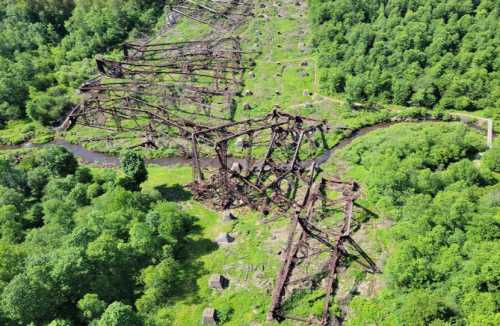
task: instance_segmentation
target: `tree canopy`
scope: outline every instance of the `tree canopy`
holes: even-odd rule
[[[500,219],[499,184],[489,167],[474,160],[478,152],[485,149],[479,136],[458,126],[435,125],[429,126],[402,125],[379,131],[356,142],[345,152],[345,156],[353,167],[350,173],[363,183],[368,204],[396,222],[387,232],[389,252],[387,260],[383,268],[387,287],[374,298],[359,296],[351,303],[352,312],[348,325],[384,324],[405,325],[449,325],[456,324],[479,325],[496,325],[500,320],[498,294],[500,278],[500,252],[499,231]]]
[[[94,65],[91,59],[95,54],[110,51],[129,38],[135,38],[152,29],[163,12],[164,0],[114,0],[110,1],[90,0],[0,0],[0,122],[13,119],[28,117],[48,125],[55,123],[76,101],[74,91],[82,82],[94,74]]]
[[[498,115],[500,92],[499,42],[500,8],[495,0],[410,0],[311,0],[311,18],[314,28],[314,45],[317,49],[322,73],[321,77],[323,88],[329,93],[344,93],[349,101],[383,101],[408,106],[438,107],[445,109],[472,110],[487,109],[491,115]]]
[[[161,196],[123,189],[116,173],[106,170],[94,175],[87,168],[79,167],[73,155],[61,147],[53,146],[26,154],[18,164],[7,158],[0,159],[0,320],[3,325],[33,324],[48,325],[72,325],[79,324],[102,325],[156,325],[155,313],[175,295],[176,283],[182,281],[181,263],[178,257],[185,243],[185,238],[190,232],[193,219],[175,204],[163,201]],[[131,161],[124,164],[125,172],[140,183],[146,179],[144,163],[141,157],[130,154]]]

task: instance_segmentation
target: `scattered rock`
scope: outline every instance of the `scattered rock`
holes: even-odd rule
[[[225,210],[223,213],[222,220],[224,222],[229,222],[237,219],[235,215],[230,211],[229,210]]]
[[[309,76],[309,73],[305,71],[301,71],[300,74],[300,76],[304,78],[305,77]]]
[[[253,92],[252,91],[247,89],[247,91],[246,89],[243,93],[244,96],[252,96],[253,94]]]
[[[205,308],[203,312],[202,320],[202,324],[205,325],[216,325],[216,313],[215,309],[211,308]]]
[[[241,174],[242,169],[241,165],[237,162],[233,162],[230,170],[234,172],[239,174],[240,172]]]
[[[309,91],[308,90],[304,90],[303,95],[304,96],[310,96],[311,95]]]
[[[248,73],[249,77],[254,78],[256,77],[255,72],[251,71]]]
[[[245,148],[248,144],[248,143],[243,137],[239,137],[239,139],[238,137],[235,143],[235,146],[239,148]]]
[[[222,290],[226,288],[229,284],[229,280],[223,276],[219,274],[217,274],[211,276],[208,282],[208,287],[211,289]]]
[[[302,67],[304,67],[308,66],[308,61],[302,61],[301,64]]]
[[[216,241],[219,245],[223,245],[228,244],[234,242],[235,239],[229,234],[227,233],[223,233],[225,234],[221,234],[216,240]]]

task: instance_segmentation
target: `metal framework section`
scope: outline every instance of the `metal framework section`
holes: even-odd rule
[[[227,37],[222,39],[172,43],[153,43],[144,45],[129,43],[123,46],[124,60],[120,61],[108,60],[100,58],[96,60],[98,69],[101,74],[110,78],[114,78],[138,80],[155,80],[159,82],[166,82],[201,88],[206,92],[220,93],[229,92],[237,95],[241,90],[243,73],[246,67],[242,55],[239,39]]]
[[[217,207],[226,208],[247,205],[265,212],[269,210],[271,204],[285,211],[292,207],[301,208],[304,204],[304,197],[318,173],[314,160],[320,154],[328,148],[324,135],[326,122],[293,115],[275,110],[262,118],[245,120],[195,132],[192,136],[193,175],[195,179],[191,187],[196,198],[203,200],[210,199]],[[200,162],[199,143],[204,144],[208,143],[214,146],[220,169],[206,181]]]
[[[268,320],[274,320],[281,321],[287,319],[313,324],[318,324],[323,326],[340,324],[338,318],[331,314],[330,310],[337,282],[338,269],[344,258],[351,256],[351,252],[358,255],[353,257],[370,272],[377,272],[378,268],[370,258],[351,237],[353,218],[353,203],[359,196],[358,185],[354,182],[344,182],[337,180],[322,180],[313,186],[307,199],[306,209],[296,211],[291,223],[289,237],[284,253],[284,259],[278,274],[272,296],[272,302],[268,314]],[[325,296],[321,316],[296,316],[288,314],[284,307],[285,302],[294,290],[306,288],[316,288],[323,282]],[[338,216],[342,220],[333,226],[328,223],[332,216]],[[337,194],[337,198],[329,199],[327,195],[333,191]]]
[[[240,95],[242,84],[242,75],[245,69],[238,38],[224,38],[214,40],[142,45],[128,44],[124,47],[125,60],[116,61],[99,58],[96,61],[100,76],[83,84],[80,88],[82,102],[70,112],[60,129],[68,129],[75,123],[103,130],[103,137],[113,140],[119,132],[121,137],[137,138],[142,136],[145,140],[143,144],[155,147],[154,140],[179,137],[185,138],[195,132],[233,120],[235,105],[234,97]]]
[[[289,319],[326,326],[339,321],[329,311],[335,291],[339,266],[353,253],[357,253],[357,261],[373,272],[377,271],[376,265],[352,238],[353,203],[360,194],[357,183],[320,178],[320,164],[328,147],[325,134],[329,129],[325,122],[275,110],[261,117],[234,122],[234,97],[239,95],[242,89],[242,75],[249,63],[245,61],[238,38],[224,37],[219,39],[170,43],[147,42],[124,44],[122,60],[96,59],[100,76],[85,83],[80,88],[82,102],[73,109],[59,128],[65,130],[76,123],[101,130],[103,135],[90,140],[125,141],[135,147],[162,148],[174,139],[182,142],[192,159],[193,181],[190,186],[195,199],[209,201],[219,208],[248,206],[266,213],[275,208],[284,213],[293,212],[283,263],[277,277],[268,316],[271,321]],[[174,20],[182,16],[223,29],[232,29],[252,12],[253,0],[186,0],[177,2],[171,8],[170,19]],[[325,295],[322,316],[290,316],[284,306],[292,290],[310,286],[316,287],[323,279]],[[210,167],[202,166],[203,158],[215,156],[217,163]],[[331,224],[332,217],[338,217],[337,224]],[[138,139],[138,143],[131,144],[130,139]]]
[[[248,17],[253,16],[252,12],[254,5],[254,1],[250,0],[182,0],[170,6],[170,10],[176,14],[190,19],[199,23],[205,24],[219,31],[228,31],[236,28]]]

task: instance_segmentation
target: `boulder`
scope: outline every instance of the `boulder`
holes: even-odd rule
[[[237,219],[236,217],[231,211],[227,210],[223,212],[222,219],[223,222],[229,222]]]
[[[217,324],[216,319],[216,313],[215,309],[211,308],[205,308],[203,312],[202,319],[202,325],[215,325]]]
[[[305,71],[301,71],[300,74],[301,77],[305,78],[305,77],[309,76],[309,73]]]
[[[219,274],[217,274],[211,276],[208,282],[208,287],[211,289],[222,290],[226,288],[229,284],[229,280],[223,276]]]
[[[223,233],[225,234],[221,234],[216,240],[217,244],[222,245],[229,244],[233,242],[234,242],[235,239],[229,234],[227,233]]]
[[[240,174],[242,170],[242,167],[240,163],[238,162],[233,162],[230,170],[233,172]]]
[[[252,108],[251,104],[247,103],[244,103],[243,108],[245,110],[251,110]]]
[[[303,67],[309,66],[308,65],[308,61],[302,61],[300,65]]]
[[[236,139],[235,146],[239,148],[243,148],[246,147],[247,143],[247,141],[242,137],[240,137]]]
[[[310,94],[308,90],[304,90],[303,92],[303,96],[310,96]]]

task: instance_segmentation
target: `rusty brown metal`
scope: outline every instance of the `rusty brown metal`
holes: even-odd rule
[[[170,7],[171,11],[177,14],[188,18],[199,23],[205,24],[217,30],[227,31],[237,28],[245,18],[253,15],[252,10],[254,6],[254,1],[248,0],[207,0],[203,1],[186,0],[180,1]]]
[[[273,211],[292,215],[287,243],[284,252],[284,260],[277,275],[267,319],[280,321],[286,319],[323,326],[340,323],[339,319],[329,312],[335,292],[339,265],[351,250],[359,254],[358,262],[372,272],[378,272],[377,266],[352,238],[353,204],[360,194],[357,183],[321,177],[321,155],[328,150],[325,134],[329,128],[325,122],[276,110],[256,118],[234,121],[234,98],[242,92],[243,73],[249,64],[237,38],[225,37],[219,39],[164,43],[152,42],[123,44],[123,60],[95,59],[100,76],[81,85],[82,102],[69,113],[59,129],[66,130],[76,123],[101,130],[103,134],[90,140],[120,141],[137,139],[137,143],[129,142],[130,147],[162,148],[169,139],[184,143],[184,151],[192,157],[193,181],[189,186],[195,199],[207,202],[218,208],[249,206],[266,214]],[[220,28],[232,28],[250,13],[252,0],[208,0],[203,2],[193,1],[181,1],[171,8],[172,12]],[[292,316],[285,311],[283,303],[287,300],[290,290],[325,278],[323,310],[321,316]],[[297,278],[297,270],[313,261],[320,262],[321,268]],[[335,213],[343,215],[341,222],[333,228],[324,223],[325,219]],[[216,167],[202,166],[201,160],[208,155],[216,157]],[[338,198],[330,199],[327,194],[332,191],[338,194]]]
[[[272,295],[272,302],[268,314],[268,320],[275,320],[279,321],[289,319],[311,324],[318,324],[322,326],[341,324],[341,320],[336,316],[331,314],[330,309],[335,292],[339,267],[343,258],[351,255],[346,248],[346,244],[350,244],[353,250],[358,253],[365,262],[364,266],[371,272],[379,272],[375,263],[352,238],[353,202],[360,196],[359,186],[354,182],[344,182],[337,180],[328,180],[322,178],[318,185],[312,190],[313,194],[308,197],[307,211],[303,210],[297,213],[291,223],[291,229],[285,252],[285,259],[278,273],[276,283]],[[326,280],[324,286],[325,295],[323,309],[321,316],[312,316],[305,317],[288,315],[283,309],[283,303],[287,296],[287,289],[294,288],[310,281],[317,275],[326,275]],[[306,265],[306,260],[312,257],[317,261],[319,253],[329,252],[329,257],[325,265],[317,272],[308,272],[309,276],[293,280],[293,276],[297,274],[297,268],[301,265]],[[343,215],[342,222],[331,231],[331,227],[322,226],[323,217],[325,208],[332,209],[337,208]],[[326,191],[336,191],[341,197],[333,200],[327,198]],[[313,253],[300,256],[299,253],[304,249],[308,250],[314,247],[320,247]]]

